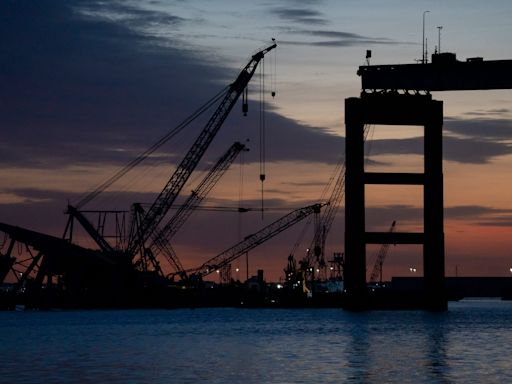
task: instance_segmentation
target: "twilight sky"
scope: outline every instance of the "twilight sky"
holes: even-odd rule
[[[344,98],[360,95],[360,81],[356,74],[368,48],[373,51],[372,64],[411,63],[421,57],[422,14],[426,9],[426,34],[430,53],[438,43],[438,26],[442,26],[441,50],[456,52],[459,59],[481,56],[487,59],[512,59],[511,2],[503,0],[401,1],[354,0],[225,1],[118,1],[52,0],[22,1],[0,1],[0,179],[0,221],[60,236],[67,218],[62,213],[68,201],[74,203],[176,125],[235,78],[252,53],[276,38],[279,46],[265,61],[267,150],[265,206],[273,209],[262,214],[197,211],[176,238],[175,248],[185,267],[194,267],[292,209],[317,202],[335,166],[344,153]],[[444,149],[446,261],[447,275],[482,275],[510,275],[512,222],[512,90],[500,91],[435,93],[433,97],[444,101]],[[242,117],[239,105],[234,109],[198,169],[204,172],[235,140],[247,142],[251,152],[244,154],[243,167],[238,160],[212,192],[205,205],[228,207],[260,207],[258,124],[260,75],[256,75],[250,86],[250,116]],[[133,171],[85,209],[129,208],[130,202],[152,202],[203,125],[198,123],[160,149],[143,168]],[[422,171],[422,131],[417,127],[375,127],[369,147],[369,171]],[[421,187],[367,187],[367,230],[386,230],[395,219],[399,230],[421,230]],[[299,225],[250,253],[250,274],[262,267],[270,280],[277,280],[304,225]],[[408,275],[410,265],[421,271],[421,249],[416,246],[391,246],[383,276]],[[343,250],[343,210],[328,237],[327,255]],[[201,173],[193,176],[183,192],[188,193],[201,178]],[[301,257],[310,240],[311,228],[295,256]],[[270,98],[270,86],[276,80],[277,98]],[[374,249],[369,247],[368,265],[372,266]]]

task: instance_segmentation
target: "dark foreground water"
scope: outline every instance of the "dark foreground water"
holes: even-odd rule
[[[271,309],[219,309],[39,312],[0,312],[0,383],[338,383],[342,382],[365,383],[399,382],[412,383],[512,383],[512,302],[479,300],[450,303],[449,312],[440,314],[417,311],[383,311],[363,313],[352,313],[334,309],[281,310]]]

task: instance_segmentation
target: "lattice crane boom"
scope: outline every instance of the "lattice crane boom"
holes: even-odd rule
[[[246,150],[246,146],[236,141],[210,170],[205,177],[186,200],[162,229],[158,231],[154,239],[166,239],[170,241],[194,211],[200,204],[224,174],[241,151]]]
[[[380,280],[382,280],[382,269],[383,263],[387,255],[389,248],[390,244],[382,244],[377,255],[371,275],[369,281],[371,283],[376,283],[380,276]],[[396,221],[393,221],[390,227],[388,232],[390,233],[395,230]]]
[[[219,159],[191,194],[162,229],[156,231],[151,237],[151,242],[149,248],[153,250],[153,254],[157,255],[155,251],[164,256],[169,263],[180,276],[185,276],[186,274],[182,265],[176,253],[170,243],[170,241],[194,211],[200,204],[224,174],[241,151],[246,150],[246,146],[236,141]]]
[[[206,276],[214,271],[227,265],[250,250],[261,244],[271,238],[307,217],[313,213],[319,213],[321,208],[326,204],[318,203],[306,207],[295,210],[291,212],[255,233],[246,237],[243,241],[240,242],[207,261],[197,268],[187,270],[188,273],[200,277]]]
[[[145,243],[155,230],[168,211],[183,187],[209,146],[233,107],[252,77],[259,63],[263,58],[265,54],[277,46],[275,43],[268,47],[254,54],[249,62],[242,70],[235,81],[231,84],[226,94],[200,134],[177,168],[155,201],[148,210],[141,224],[140,230],[135,238],[131,239],[128,248],[128,253],[134,255],[139,245]]]

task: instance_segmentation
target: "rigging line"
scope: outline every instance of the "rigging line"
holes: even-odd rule
[[[368,165],[369,160],[370,162],[370,155],[372,147],[374,131],[375,131],[374,126],[375,125],[366,125],[364,129],[364,141],[368,143],[368,145],[366,153],[365,164],[365,169]]]
[[[341,171],[342,172],[345,165],[345,160],[344,156],[341,156],[334,168],[327,183],[324,187],[320,196],[319,201],[324,201],[328,192],[333,188],[335,181],[339,179],[339,175]]]
[[[216,102],[222,98],[228,90],[230,86],[227,86],[216,95],[204,104],[188,117],[180,123],[146,150],[122,168],[112,176],[79,201],[75,206],[78,210],[79,209],[91,201],[111,185],[122,177],[132,169],[143,161],[154,152],[198,117],[212,106]]]
[[[199,206],[193,209],[197,211],[224,211],[237,213],[256,212],[260,212],[262,208],[250,207],[224,206],[217,206],[210,205],[206,206]],[[288,212],[291,210],[295,210],[300,208],[298,207],[284,207],[286,206],[281,207],[269,207],[265,208],[265,211],[270,212]],[[145,208],[149,207],[152,203],[140,203],[141,206]],[[183,207],[181,205],[177,205],[170,208],[173,210],[177,210]]]
[[[259,118],[260,126],[260,170],[261,192],[261,201],[262,213],[261,217],[263,221],[264,215],[264,182],[266,178],[265,171],[265,62],[263,58],[261,62],[260,73],[260,120]]]
[[[277,49],[275,49],[273,53],[273,70],[271,76],[271,94],[272,98],[274,98],[276,94],[277,73]],[[275,41],[275,39],[271,39],[274,41]]]
[[[239,158],[239,189],[238,204],[237,227],[237,241],[241,241],[242,237],[242,233],[243,219],[242,214],[244,211],[242,205],[243,200],[244,184],[244,172],[245,158],[244,151],[241,151]],[[240,272],[240,261],[241,260],[237,259],[236,272]],[[238,281],[238,274],[237,279]]]
[[[375,126],[372,124],[366,124],[364,127],[363,132],[364,138],[364,142],[368,144],[367,149],[366,147],[365,161],[364,166],[365,164],[365,169],[368,165],[369,160],[370,162],[370,155],[372,148],[373,136],[375,132]]]
[[[169,170],[175,168],[174,158],[179,159],[179,154],[185,150],[184,148],[189,145],[190,139],[187,134],[174,139],[171,145],[166,146],[167,153],[160,154],[157,152],[153,156],[149,156],[144,163],[139,166],[136,171],[132,172],[131,178],[125,178],[119,183],[117,188],[118,192],[112,195],[110,201],[110,207],[114,201],[115,203],[116,195],[121,197],[123,193],[128,191],[137,193],[141,192],[158,193],[158,189],[154,191],[148,190],[148,186],[152,185],[155,180],[163,180],[164,184],[168,178]],[[109,202],[106,198],[104,203]],[[194,125],[193,129],[197,128]]]
[[[238,231],[237,236],[237,240],[240,241],[242,237],[242,204],[243,200],[244,178],[244,154],[243,150],[240,154],[240,158],[239,175],[238,208],[238,221],[237,225]]]

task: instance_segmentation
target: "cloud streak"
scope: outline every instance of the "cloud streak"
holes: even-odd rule
[[[444,127],[447,132],[463,137],[483,141],[495,141],[512,140],[512,120],[504,118],[473,118],[469,119],[451,118],[449,117],[445,119]],[[502,109],[500,113],[496,110],[490,112],[499,115],[507,113],[507,110]],[[489,111],[481,113],[489,114]]]
[[[289,33],[303,36],[306,39],[296,40],[284,40],[280,41],[282,44],[310,46],[327,47],[346,47],[368,45],[375,45],[386,44],[390,45],[409,44],[404,42],[395,41],[384,37],[374,37],[366,36],[355,33],[343,31],[323,30],[293,30],[287,32]],[[310,41],[311,37],[318,38],[327,39],[329,40],[322,40]]]
[[[443,159],[460,163],[479,164],[489,163],[494,158],[510,154],[512,149],[509,143],[512,138],[512,121],[508,119],[461,119],[452,117],[445,119],[443,145]],[[373,140],[372,145],[372,155],[407,154],[422,155],[424,152],[422,136],[413,138]]]
[[[276,7],[271,10],[272,13],[276,15],[283,20],[297,24],[320,25],[327,24],[328,20],[324,17],[322,13],[312,8],[298,8]]]

